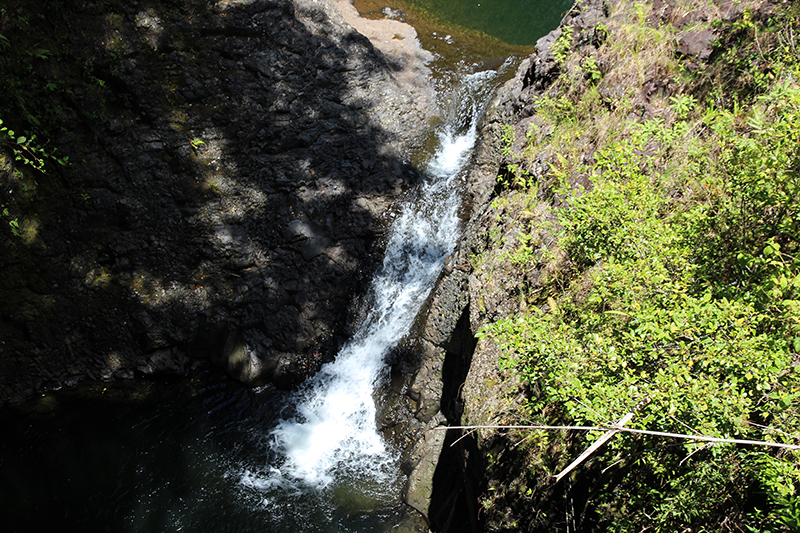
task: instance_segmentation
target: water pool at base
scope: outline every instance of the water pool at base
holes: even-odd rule
[[[242,484],[241,479],[246,469],[265,464],[263,429],[275,423],[279,396],[246,388],[212,369],[198,369],[187,379],[82,385],[75,389],[49,393],[18,407],[0,410],[3,437],[0,447],[0,511],[5,532],[70,531],[149,532],[303,532],[388,531],[396,524],[407,522],[409,533],[422,521],[405,511],[399,501],[370,499],[370,488],[353,484],[331,487],[324,493],[286,494],[284,499],[265,503],[263,494]]]

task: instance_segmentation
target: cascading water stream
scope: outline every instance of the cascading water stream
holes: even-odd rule
[[[459,87],[441,93],[444,120],[438,135],[438,149],[422,167],[423,184],[409,195],[390,232],[383,269],[375,275],[369,307],[360,315],[363,328],[323,371],[287,399],[282,391],[246,388],[201,364],[183,378],[94,383],[52,391],[21,406],[0,410],[0,419],[5,431],[0,453],[0,476],[9,488],[0,504],[6,531],[66,529],[81,531],[235,532],[248,531],[312,533],[428,531],[426,524],[401,501],[400,452],[382,439],[376,428],[376,412],[402,413],[375,403],[390,372],[385,359],[399,341],[413,343],[408,334],[458,236],[465,166],[469,161],[479,116],[502,75],[494,72],[466,74],[509,54],[523,54],[479,33],[439,25],[460,12],[487,22],[519,27],[529,35],[539,21],[540,32],[525,39],[529,45],[556,25],[572,0],[499,0],[477,6],[464,0],[403,1],[424,45],[441,57],[432,64],[439,78]],[[437,4],[434,18],[410,8]],[[511,60],[502,67],[507,75],[517,61]],[[373,3],[354,1],[372,10]],[[281,93],[281,85],[269,89]]]
[[[476,126],[496,72],[484,71],[466,76],[446,101],[446,120],[438,135],[440,146],[425,169],[423,183],[408,199],[392,226],[382,267],[373,280],[371,303],[360,330],[339,354],[288,401],[294,405],[292,416],[279,422],[266,437],[270,467],[257,473],[249,469],[242,477],[243,484],[263,495],[264,503],[278,509],[286,506],[282,496],[288,493],[299,495],[335,490],[356,485],[367,495],[359,498],[373,501],[397,500],[399,471],[393,450],[389,449],[376,429],[375,387],[389,374],[384,356],[408,333],[417,314],[434,284],[448,255],[453,251],[459,234],[463,174],[476,138]]]

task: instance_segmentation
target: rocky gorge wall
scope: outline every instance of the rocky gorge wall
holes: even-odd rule
[[[182,373],[196,360],[212,359],[244,382],[288,388],[319,368],[353,328],[351,305],[381,255],[381,238],[393,201],[418,178],[406,161],[406,152],[418,142],[435,110],[431,90],[420,80],[425,66],[397,55],[385,57],[328,2],[301,0],[82,2],[43,1],[6,3],[0,21],[5,46],[0,117],[19,134],[35,132],[47,150],[70,158],[66,167],[49,163],[41,174],[13,158],[14,143],[4,142],[0,170],[4,213],[0,251],[0,403],[18,401],[38,392],[89,379],[131,378],[136,374]]]
[[[518,288],[523,279],[519,271],[498,260],[491,277],[475,270],[476,257],[489,253],[493,245],[489,237],[491,227],[501,222],[488,208],[499,192],[498,175],[503,173],[504,128],[511,124],[523,132],[518,138],[525,140],[523,120],[532,114],[534,101],[557,76],[557,65],[548,50],[561,33],[559,28],[538,41],[534,55],[523,61],[513,78],[500,87],[487,108],[468,179],[467,201],[471,211],[462,238],[447,264],[431,296],[428,308],[418,317],[419,340],[406,358],[418,362],[404,391],[415,410],[410,424],[416,443],[406,454],[405,470],[409,476],[406,501],[427,517],[433,530],[446,532],[485,531],[478,502],[485,485],[487,441],[457,430],[443,430],[447,426],[461,425],[464,420],[476,424],[491,424],[502,420],[505,407],[515,399],[513,381],[503,381],[498,374],[499,353],[495,346],[477,340],[476,334],[484,324],[513,310],[519,305]],[[573,25],[590,35],[604,15],[604,1],[577,4],[564,18],[562,25]],[[517,232],[510,223],[505,231]],[[491,251],[501,257],[505,250]],[[547,166],[542,162],[541,174]]]
[[[350,305],[380,256],[382,230],[393,201],[418,178],[403,161],[436,110],[423,71],[389,49],[380,53],[326,2],[300,0],[200,3],[143,2],[130,5],[84,2],[74,11],[58,11],[58,2],[41,2],[54,10],[33,24],[39,31],[26,47],[53,33],[38,44],[59,51],[27,56],[40,85],[28,97],[54,110],[52,145],[71,158],[71,166],[36,177],[20,177],[8,152],[3,160],[3,202],[20,221],[23,235],[15,238],[3,223],[0,293],[0,399],[5,402],[87,378],[118,379],[141,373],[181,373],[196,360],[212,359],[243,381],[289,388],[330,359],[353,326]],[[524,296],[566,263],[558,253],[550,166],[559,155],[542,149],[523,168],[539,187],[540,202],[528,203],[504,189],[496,178],[513,179],[518,162],[508,154],[520,152],[530,131],[548,135],[538,113],[540,99],[560,78],[554,46],[569,25],[572,48],[596,60],[604,75],[614,70],[598,53],[614,1],[577,2],[557,30],[546,36],[489,105],[468,181],[469,220],[462,238],[417,322],[413,338],[394,352],[393,381],[382,394],[389,400],[379,421],[387,438],[403,449],[402,468],[408,476],[406,502],[426,516],[434,531],[522,530],[517,520],[539,520],[544,513],[561,512],[568,490],[543,481],[536,502],[551,502],[532,511],[523,491],[532,458],[512,437],[489,430],[466,434],[445,426],[505,424],[514,418],[527,393],[511,373],[500,371],[500,349],[476,335],[484,325],[503,317],[525,314],[530,303]],[[650,70],[643,81],[609,77],[599,92],[609,107],[630,93],[637,118],[652,116],[651,96],[670,94],[672,81]],[[687,31],[674,44],[687,70],[701,69],[715,49],[708,30]],[[654,1],[645,24],[690,24],[710,16],[701,10],[682,12],[673,1]],[[508,260],[536,221],[537,254],[554,251],[555,258],[524,269]],[[720,1],[713,12],[729,21],[743,14],[738,2]],[[0,104],[3,120],[17,112],[23,129],[29,104]],[[582,156],[591,161],[593,146],[581,138]],[[16,35],[8,18],[2,20],[2,35]],[[581,78],[573,89],[583,91],[589,82]],[[568,496],[586,499],[578,487]],[[24,74],[1,64],[12,77]]]
[[[483,327],[502,318],[524,316],[530,311],[531,297],[546,281],[571,268],[568,256],[558,248],[558,211],[564,198],[555,192],[551,163],[558,165],[558,156],[545,141],[519,160],[529,138],[547,139],[553,129],[544,118],[543,102],[552,94],[574,96],[592,88],[612,113],[623,100],[629,113],[618,120],[643,121],[660,116],[656,101],[677,93],[678,78],[644,62],[635,74],[610,61],[624,61],[598,51],[618,23],[613,17],[641,18],[635,23],[644,28],[669,28],[677,36],[668,42],[669,53],[687,73],[702,73],[720,50],[724,32],[714,27],[728,27],[747,14],[757,20],[768,20],[776,6],[770,2],[714,2],[698,7],[697,3],[656,0],[634,14],[635,2],[578,1],[556,30],[538,41],[535,54],[525,60],[512,80],[499,90],[487,113],[470,179],[472,212],[463,236],[417,325],[423,339],[410,350],[422,361],[405,391],[414,402],[419,440],[406,466],[409,473],[408,503],[428,515],[433,531],[503,531],[604,530],[585,516],[592,490],[602,482],[593,478],[580,484],[556,483],[546,473],[575,451],[562,441],[547,452],[551,457],[533,456],[524,444],[527,436],[492,429],[443,431],[445,425],[500,425],[524,422],[524,407],[532,394],[513,372],[501,368],[502,351],[492,340],[476,337]],[[571,138],[583,163],[592,162],[597,147],[588,134]],[[515,252],[531,241],[533,258],[523,264],[511,260]],[[568,187],[591,189],[591,182],[583,175],[573,175]],[[573,52],[581,63],[566,77],[563,60]],[[603,81],[592,87],[590,64],[594,64]],[[551,303],[543,301],[538,308],[546,314]],[[508,186],[522,175],[527,181],[520,185]],[[568,45],[561,37],[568,31]]]

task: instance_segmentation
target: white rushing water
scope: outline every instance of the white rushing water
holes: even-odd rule
[[[397,467],[395,458],[376,428],[375,387],[389,375],[384,356],[408,333],[417,314],[433,286],[447,257],[454,249],[460,230],[459,211],[464,171],[476,139],[476,123],[495,71],[486,71],[466,76],[458,90],[445,100],[447,118],[439,134],[439,147],[424,172],[424,181],[405,204],[392,226],[382,267],[373,279],[371,304],[358,334],[317,375],[306,383],[292,400],[296,405],[293,416],[278,423],[267,438],[272,464],[267,472],[246,472],[242,483],[265,494],[267,502],[274,491],[302,493],[309,489],[318,490],[354,479],[378,492],[396,492]]]

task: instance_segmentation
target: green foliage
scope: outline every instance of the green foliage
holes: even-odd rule
[[[14,157],[15,161],[23,166],[27,166],[40,173],[46,172],[46,161],[52,161],[60,165],[67,165],[69,157],[56,157],[56,149],[48,150],[38,144],[35,135],[28,137],[18,134],[4,125],[4,121],[0,118],[0,149],[9,150]],[[12,235],[18,238],[23,237],[18,215],[13,217],[7,205],[1,205],[0,210],[0,215],[7,220]],[[24,192],[28,185],[21,181],[20,185]],[[16,174],[22,176],[21,171],[15,170]],[[30,180],[35,184],[35,179]]]
[[[562,26],[561,30],[561,34],[552,46],[551,52],[557,65],[562,65],[572,52],[573,38],[573,33],[574,31],[572,26]]]
[[[503,368],[515,370],[533,392],[527,409],[534,422],[541,412],[579,424],[608,425],[643,402],[630,425],[637,428],[794,443],[800,435],[800,240],[800,157],[800,88],[789,82],[779,83],[749,106],[726,111],[712,106],[698,112],[697,99],[687,94],[670,98],[674,119],[669,122],[659,119],[628,125],[628,135],[595,152],[593,164],[577,170],[591,177],[592,188],[570,193],[560,214],[561,244],[576,268],[571,287],[565,292],[549,287],[548,307],[533,307],[529,315],[501,320],[485,327],[480,336],[494,339],[504,350]],[[613,492],[600,491],[594,501],[600,516],[614,515],[612,531],[674,531],[714,522],[722,509],[739,509],[738,522],[783,532],[797,527],[799,482],[797,457],[717,445],[710,447],[689,442],[667,446],[655,438],[617,436],[609,443],[606,462],[619,457],[619,484]],[[762,491],[767,503],[756,513],[745,514],[747,491]],[[523,245],[518,259],[526,258]],[[678,168],[671,161],[680,155]]]
[[[506,256],[511,263],[524,267],[531,264],[534,258],[535,251],[531,243],[533,240],[533,236],[526,233],[521,233],[516,236],[520,246]]]
[[[800,478],[800,463],[792,463],[763,454],[759,454],[748,458],[758,465],[757,474],[764,491],[770,500],[779,503],[770,515],[758,510],[753,514],[757,518],[756,522],[763,527],[758,531],[764,531],[763,525],[775,527],[775,531],[800,531],[800,490],[797,483]],[[750,531],[757,531],[752,527]]]
[[[596,25],[594,32],[595,34],[595,40],[596,44],[600,44],[607,40],[609,36],[609,30],[606,24],[601,22]]]
[[[31,135],[30,138],[20,135],[18,137],[14,131],[3,125],[3,120],[0,118],[0,146],[10,149],[14,156],[16,161],[32,167],[38,171],[43,172],[45,169],[45,164],[47,160],[51,160],[61,165],[66,165],[68,161],[69,157],[67,156],[60,158],[55,155],[56,150],[49,151],[36,143],[36,135]]]
[[[506,157],[512,155],[512,148],[514,143],[516,139],[516,135],[513,126],[509,124],[503,124],[501,128],[501,145],[500,152],[502,156]]]
[[[530,172],[520,167],[519,163],[512,163],[505,166],[505,172],[497,177],[498,183],[505,188],[528,189],[535,185],[535,177],[530,174]]]
[[[669,98],[671,107],[679,119],[684,120],[688,118],[690,113],[692,112],[697,104],[697,101],[695,97],[691,95],[684,95],[683,94],[676,96],[672,96]]]
[[[582,68],[584,75],[589,81],[594,82],[598,81],[602,76],[600,69],[594,56],[590,56],[585,59],[583,63]]]
[[[8,208],[3,205],[0,205],[0,215],[9,220],[8,221],[9,227],[13,235],[18,238],[22,236],[19,226],[19,222],[16,217],[12,218],[8,209]]]
[[[788,3],[783,14],[771,17],[767,22],[768,28],[762,28],[754,19],[752,9],[745,9],[741,17],[732,24],[724,40],[719,42],[717,47],[721,55],[718,67],[722,72],[722,76],[740,98],[761,94],[769,91],[775,81],[798,73],[798,22],[800,22],[800,7],[795,3]],[[712,89],[717,99],[723,100],[730,97],[731,91],[721,91]]]
[[[497,181],[502,187],[507,188],[527,189],[533,187],[535,183],[535,178],[518,163],[510,163],[505,165],[505,171],[501,174],[497,176]],[[500,154],[504,157],[509,157],[516,160],[518,157],[513,151],[513,146],[516,141],[516,134],[514,128],[509,124],[503,124],[501,128],[501,141]]]
[[[599,152],[596,156],[594,188],[590,194],[579,194],[570,198],[568,207],[562,212],[561,221],[566,230],[564,244],[575,261],[583,265],[589,265],[605,258],[620,260],[649,255],[651,247],[662,245],[650,241],[658,223],[658,212],[663,202],[658,192],[653,189],[648,178],[640,172],[636,154],[639,148],[632,142],[624,141],[614,145],[611,150]]]
[[[797,277],[797,255],[800,238],[800,204],[797,200],[800,188],[797,158],[800,153],[800,90],[780,83],[771,93],[759,97],[748,118],[746,135],[737,129],[738,118],[730,112],[721,111],[712,116],[711,125],[715,133],[714,140],[720,147],[716,172],[703,178],[702,185],[719,191],[706,204],[697,207],[687,215],[690,231],[704,235],[699,252],[706,259],[699,274],[707,279],[718,274],[732,287],[725,292],[739,291],[763,307],[788,305],[796,308],[800,281]]]
[[[197,151],[201,145],[205,144],[205,142],[198,138],[193,138],[190,142],[191,145],[194,151]]]

